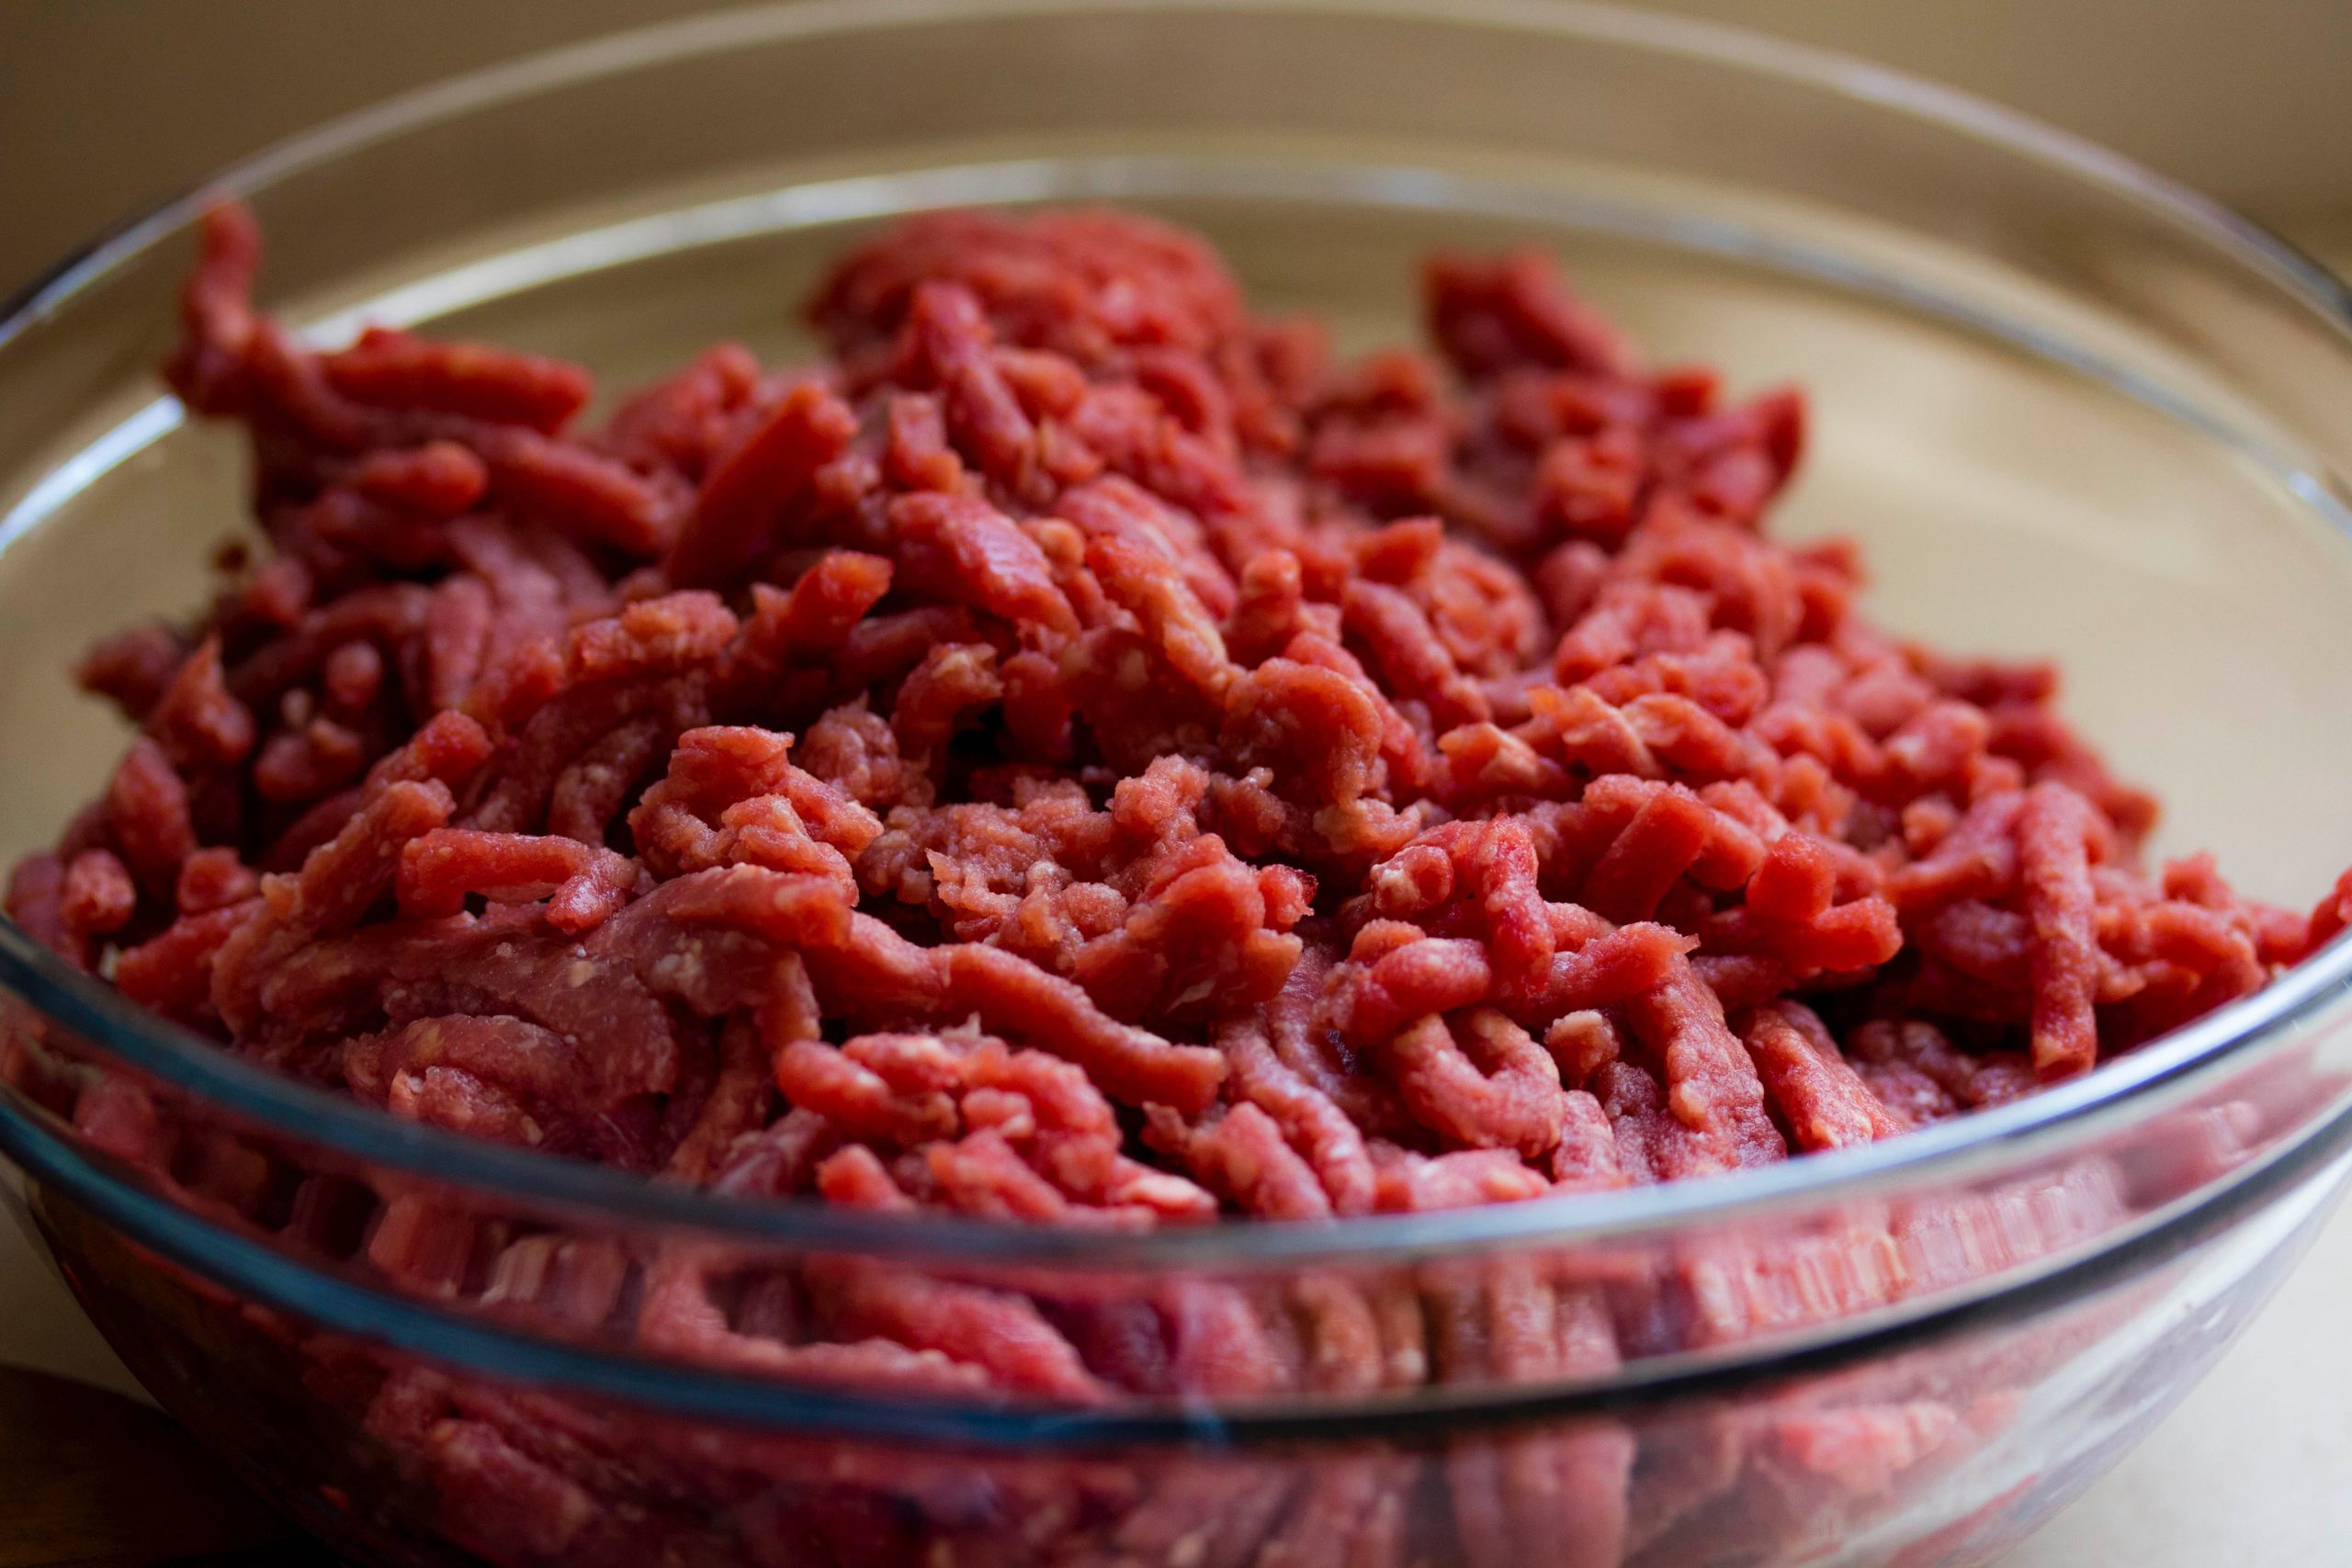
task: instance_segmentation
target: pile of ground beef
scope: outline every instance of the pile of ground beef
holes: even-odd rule
[[[848,254],[808,307],[827,358],[775,370],[725,344],[581,430],[591,378],[573,365],[383,329],[322,354],[252,310],[255,229],[232,207],[211,213],[169,379],[190,408],[251,430],[256,513],[273,546],[192,627],[144,626],[102,642],[81,670],[141,731],[102,796],[13,877],[8,913],[53,951],[233,1052],[421,1122],[744,1194],[1063,1224],[1134,1227],[1441,1208],[1692,1178],[1882,1138],[2030,1092],[2258,987],[2344,924],[2345,888],[2307,919],[2236,897],[2203,857],[2142,870],[2151,800],[2117,782],[2055,714],[2051,671],[1935,655],[1866,623],[1850,547],[1775,545],[1758,528],[1804,445],[1798,396],[1727,401],[1709,370],[1649,367],[1534,254],[1431,262],[1423,292],[1435,349],[1332,364],[1313,322],[1257,320],[1204,243],[1145,218],[1109,212],[918,217]],[[2065,1188],[1915,1215],[1610,1288],[1532,1273],[1372,1297],[1329,1280],[1059,1303],[880,1266],[810,1265],[774,1303],[700,1255],[594,1260],[395,1195],[368,1223],[367,1260],[421,1288],[500,1296],[750,1372],[1058,1400],[1567,1376],[1906,1294],[2089,1234],[2125,1201],[2110,1171]],[[510,1424],[395,1376],[369,1415],[465,1496],[526,1473],[599,1493]],[[1768,1438],[1771,1463],[1878,1473],[1957,1406],[1877,1399]],[[1626,1500],[1631,1445],[1559,1461],[1607,1562],[1683,1516]],[[134,1156],[161,1134],[144,1093],[109,1077],[73,1107],[86,1134]],[[176,1179],[258,1213],[252,1163],[178,1151]],[[536,1507],[467,1527],[491,1556],[595,1561],[576,1531],[543,1552],[494,1533],[545,1526]],[[1558,1521],[1505,1500],[1487,1562]]]

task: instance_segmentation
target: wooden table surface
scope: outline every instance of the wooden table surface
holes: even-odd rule
[[[175,1423],[152,1408],[91,1385],[39,1372],[0,1367],[0,1568],[157,1568],[164,1563],[205,1568],[332,1568],[333,1560],[270,1515]]]

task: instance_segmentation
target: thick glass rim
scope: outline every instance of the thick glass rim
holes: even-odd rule
[[[1694,1181],[1549,1197],[1479,1208],[1302,1223],[1240,1221],[1135,1234],[1083,1232],[932,1215],[875,1215],[811,1202],[734,1197],[644,1179],[594,1165],[487,1144],[400,1119],[247,1064],[67,965],[0,917],[0,986],[116,1059],[259,1131],[369,1166],[489,1194],[547,1216],[690,1230],[744,1243],[886,1256],[1081,1269],[1237,1270],[1459,1256],[1511,1245],[1585,1245],[1804,1212],[1808,1206],[1990,1179],[2054,1158],[2191,1097],[2202,1084],[2296,1038],[2352,989],[2352,937],[2340,938],[2264,988],[2081,1078],[1994,1109],[1880,1143]],[[1638,49],[1784,82],[1928,125],[2123,197],[2195,233],[2352,340],[2352,288],[2253,221],[2100,146],[1963,93],[1849,57],[1712,23],[1560,0],[1459,0],[1438,16],[1408,0],[1142,0],[1131,14],[1280,13],[1529,31]],[[594,39],[444,80],[288,139],[99,239],[0,306],[0,352],[122,265],[187,228],[219,194],[247,195],[338,154],[492,106],[637,69],[802,36],[1008,17],[1100,13],[1083,0],[781,0]],[[79,1185],[110,1179],[85,1166]]]
[[[1055,1450],[1117,1445],[1211,1444],[1222,1448],[1373,1440],[1391,1445],[1583,1418],[1632,1418],[1700,1400],[1740,1398],[2014,1325],[2131,1285],[2294,1195],[2340,1182],[2352,1151],[2352,1117],[2337,1117],[2308,1136],[2275,1149],[2111,1239],[2030,1267],[2019,1274],[1754,1341],[1632,1360],[1604,1374],[1528,1382],[1473,1382],[1329,1398],[1298,1395],[1232,1404],[1180,1398],[1102,1406],[874,1394],[655,1359],[632,1348],[574,1342],[325,1273],[101,1170],[87,1155],[0,1100],[0,1142],[90,1216],[166,1263],[195,1272],[249,1304],[271,1306],[390,1350],[574,1395],[613,1399],[669,1416],[798,1435]]]

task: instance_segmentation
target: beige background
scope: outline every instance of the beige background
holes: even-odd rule
[[[323,118],[450,72],[568,39],[712,7],[703,0],[0,0],[0,288],[8,287],[118,218],[183,188],[223,163]],[[1762,27],[1793,39],[1829,45],[1964,86],[2103,141],[2280,225],[2332,221],[2352,203],[2352,12],[2347,0],[1669,0],[1655,8]]]
[[[281,135],[446,73],[585,35],[707,8],[702,0],[0,0],[0,291],[11,288],[103,227]],[[2352,269],[2352,0],[1675,0],[1660,9],[1758,26],[1947,80],[2094,137],[2240,206]],[[2008,1566],[2036,1568],[2129,1562],[2138,1568],[2309,1568],[2352,1563],[2352,1344],[2342,1304],[2352,1296],[2352,1220],[2336,1224],[2267,1316],[2179,1413]],[[0,1221],[0,1359],[119,1378],[56,1287]]]

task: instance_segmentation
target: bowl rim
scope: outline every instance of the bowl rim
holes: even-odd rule
[[[1580,1419],[1633,1419],[1690,1404],[1761,1393],[1939,1346],[1967,1333],[1987,1334],[2129,1287],[2315,1181],[2339,1184],[2352,1170],[2352,1117],[2340,1116],[2207,1188],[2127,1235],[1999,1280],[1781,1336],[1690,1352],[1629,1359],[1602,1374],[1535,1381],[1443,1384],[1339,1396],[1295,1395],[1227,1404],[1179,1397],[1084,1405],[862,1392],[658,1359],[635,1348],[558,1337],[324,1272],[97,1168],[84,1152],[0,1100],[0,1143],[89,1216],[158,1258],[228,1289],[241,1307],[273,1306],[394,1353],[410,1354],[505,1382],[628,1404],[671,1416],[803,1436],[1057,1451],[1117,1445],[1213,1445],[1221,1449],[1374,1440],[1384,1448]]]
[[[242,1061],[63,963],[0,915],[0,986],[121,1062],[262,1132],[443,1185],[481,1190],[546,1215],[592,1218],[602,1227],[650,1224],[755,1243],[933,1259],[1108,1269],[1251,1269],[1463,1256],[1510,1244],[1582,1245],[1800,1212],[1810,1203],[1878,1200],[1897,1190],[1962,1184],[2032,1169],[2190,1097],[2208,1080],[2292,1041],[2352,987],[2352,933],[2346,933],[2256,992],[2080,1078],[1895,1139],[1705,1179],[1454,1210],[1305,1222],[1233,1221],[1139,1233],[1097,1233],[929,1214],[876,1215],[803,1200],[755,1199],[657,1182],[589,1163],[496,1145],[400,1119]],[[2128,199],[2195,233],[2352,341],[2352,288],[2252,220],[2098,144],[1971,95],[1893,69],[1721,24],[1575,0],[1460,0],[1437,15],[1409,0],[1143,0],[1120,13],[1205,16],[1229,11],[1408,20],[1433,27],[1505,28],[1586,39],[1768,78],[1909,118]],[[95,240],[0,305],[0,353],[108,274],[188,227],[215,198],[249,193],[350,150],[528,95],[734,48],[842,31],[1102,12],[1085,0],[775,0],[576,41],[426,85],[282,141]],[[17,534],[0,518],[0,549]]]

